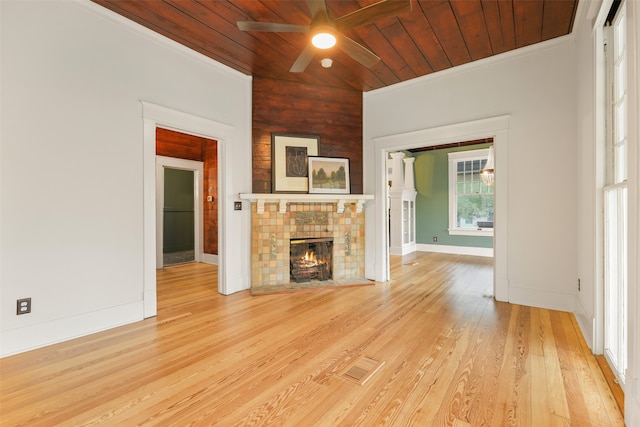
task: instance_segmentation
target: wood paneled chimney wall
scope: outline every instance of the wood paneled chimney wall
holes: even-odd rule
[[[362,176],[362,93],[358,91],[316,86],[278,80],[259,78],[253,78],[253,181],[252,185],[254,193],[271,193],[272,186],[271,155],[271,132],[282,133],[316,135],[320,136],[320,151],[318,155],[332,157],[345,157],[350,159],[351,194],[363,194]]]

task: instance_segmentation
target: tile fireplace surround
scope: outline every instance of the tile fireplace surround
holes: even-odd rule
[[[319,283],[330,285],[340,285],[361,284],[369,281],[364,278],[364,213],[362,209],[363,200],[374,198],[370,196],[350,196],[350,200],[342,200],[338,197],[319,199],[314,197],[305,202],[303,197],[298,195],[295,200],[286,201],[286,211],[282,212],[284,205],[280,200],[288,197],[280,195],[278,199],[272,196],[265,202],[260,203],[258,194],[241,197],[252,201],[251,278],[251,291],[255,294],[273,291],[315,287],[313,283],[296,283],[290,280],[290,239],[333,237],[333,276],[331,281]]]

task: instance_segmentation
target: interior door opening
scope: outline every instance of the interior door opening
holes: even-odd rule
[[[162,268],[168,265],[184,262],[201,262],[203,258],[203,204],[201,195],[203,184],[203,166],[202,162],[160,156],[156,156],[156,268]]]
[[[235,132],[234,128],[224,124],[147,102],[141,101],[144,126],[143,132],[144,184],[143,204],[144,208],[144,228],[143,317],[148,318],[157,315],[157,270],[162,267],[161,239],[162,228],[159,223],[162,216],[158,214],[159,198],[164,195],[158,177],[165,175],[158,173],[158,158],[177,160],[178,154],[189,152],[204,155],[204,163],[211,167],[204,168],[198,179],[198,203],[202,203],[202,209],[198,206],[197,213],[203,212],[202,223],[208,227],[204,234],[208,234],[207,244],[202,244],[203,252],[201,263],[216,264],[218,273],[212,279],[212,286],[225,295],[230,293],[225,273],[227,261],[223,252],[217,248],[225,248],[226,237],[224,227],[226,223],[225,208],[225,180],[223,171],[225,166],[225,143]],[[196,245],[200,245],[200,240],[196,239]],[[196,261],[199,252],[196,248]],[[194,221],[197,227],[200,221]],[[206,202],[207,209],[203,210]]]
[[[161,221],[160,215],[166,216],[170,222],[177,221],[179,216],[183,221],[192,217],[194,222],[194,257],[190,258],[186,247],[191,235],[187,232],[184,224],[178,226],[182,231],[179,237],[172,235],[168,224],[164,224],[162,231],[158,223],[157,246],[166,245],[175,248],[178,237],[184,247],[162,251],[176,254],[167,257],[181,262],[195,261],[218,265],[218,206],[219,202],[218,193],[218,140],[174,130],[156,127],[156,162],[163,165],[167,172],[161,175],[157,171],[156,196],[159,203],[166,189],[161,180],[166,175],[171,180],[176,179],[180,181],[170,185],[172,189],[181,191],[180,200],[165,201],[165,212],[157,211],[157,221]],[[157,269],[166,264],[168,260],[161,260],[158,253],[157,258]],[[193,216],[187,213],[191,208],[193,203]],[[170,172],[171,168],[180,170],[175,172]],[[196,175],[186,175],[191,171]]]
[[[389,167],[387,163],[390,153],[436,146],[461,141],[471,141],[492,139],[494,150],[495,177],[494,208],[495,222],[491,248],[487,248],[489,252],[469,253],[467,255],[493,256],[493,292],[489,292],[499,301],[508,301],[508,243],[507,239],[508,221],[506,196],[508,192],[508,161],[509,116],[498,116],[485,119],[397,134],[373,139],[373,151],[376,168],[375,185],[375,195],[378,200],[387,198],[389,182]],[[387,202],[375,206],[374,215],[369,215],[367,221],[368,232],[374,237],[373,255],[367,263],[367,274],[379,281],[390,281],[390,262],[389,211]],[[436,243],[432,236],[421,237],[416,228],[416,249],[429,251],[433,245],[429,243],[417,243],[423,241]],[[416,174],[416,183],[423,179]],[[439,251],[444,252],[447,248],[442,246]],[[443,224],[441,229],[446,229],[448,224]],[[416,221],[418,216],[416,205]]]
[[[494,184],[488,179],[482,178],[482,172],[489,159],[493,138],[483,138],[473,140],[421,147],[387,153],[390,158],[386,158],[388,182],[387,195],[387,239],[390,255],[410,255],[418,251],[477,256],[493,259],[494,195]],[[493,295],[493,289],[489,289],[484,293]]]

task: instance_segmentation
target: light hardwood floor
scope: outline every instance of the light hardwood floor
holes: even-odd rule
[[[216,268],[202,264],[173,267],[158,272],[158,317],[152,319],[0,360],[1,386],[0,414],[2,426],[33,425],[172,425],[395,426],[623,426],[622,417],[595,359],[590,353],[571,314],[496,302],[490,297],[492,274],[491,259],[426,253],[392,260],[392,281],[371,286],[257,296],[242,292],[225,297],[216,294]],[[363,386],[347,380],[342,374],[363,356],[385,363]]]

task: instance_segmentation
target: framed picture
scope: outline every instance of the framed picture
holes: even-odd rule
[[[308,180],[308,167],[307,162],[308,156],[317,156],[319,152],[319,136],[284,134],[272,133],[271,137],[272,149],[272,192],[275,193],[283,192],[288,193],[295,193],[299,192],[306,193],[309,191]]]
[[[309,193],[340,194],[350,194],[350,182],[349,159],[345,158],[321,157],[317,156],[308,158],[309,182]]]

